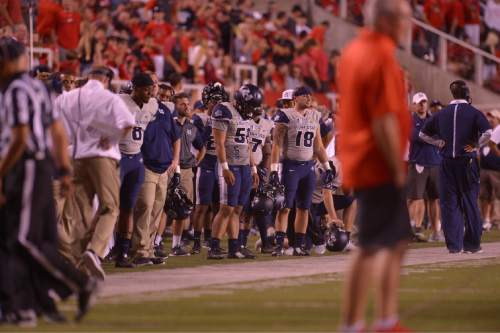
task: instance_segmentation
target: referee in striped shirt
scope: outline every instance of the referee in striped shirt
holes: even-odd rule
[[[52,180],[54,173],[54,165],[57,165],[63,190],[67,193],[71,190],[70,165],[67,153],[67,140],[62,123],[53,111],[50,93],[42,82],[31,78],[27,73],[27,59],[24,45],[9,37],[0,37],[0,80],[1,84],[0,111],[0,222],[0,245],[6,260],[1,262],[3,266],[0,275],[0,289],[2,313],[8,313],[8,319],[20,324],[36,324],[36,315],[43,315],[53,321],[65,321],[64,317],[59,313],[55,304],[49,296],[49,290],[54,290],[63,300],[75,293],[79,295],[77,321],[88,311],[90,299],[97,289],[96,279],[87,277],[66,261],[58,252],[56,220],[52,189]]]

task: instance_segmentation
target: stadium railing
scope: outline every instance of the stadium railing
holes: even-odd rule
[[[438,58],[438,66],[442,69],[448,71],[448,57],[447,53],[448,49],[448,43],[456,44],[470,51],[474,54],[474,81],[478,84],[482,86],[484,82],[483,77],[483,72],[484,60],[487,59],[495,63],[500,69],[500,59],[494,55],[486,52],[449,34],[414,18],[412,20],[412,24],[427,32],[428,32],[438,35],[439,39],[439,46],[437,58]],[[339,9],[339,15],[342,19],[347,20],[349,15],[348,0],[340,0]],[[412,37],[410,33],[405,50],[410,53],[412,52]]]
[[[50,48],[37,47],[33,47],[33,54],[42,55],[46,54],[47,56],[47,64],[49,68],[53,68],[54,61],[54,57],[53,50],[49,49]],[[30,52],[31,49],[28,47],[27,51]],[[34,67],[34,64],[32,64],[31,67]]]

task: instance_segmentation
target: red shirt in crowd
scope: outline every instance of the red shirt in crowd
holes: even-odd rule
[[[187,57],[188,52],[191,45],[191,41],[185,36],[181,36],[179,37],[175,36],[171,36],[166,39],[164,49],[164,55],[170,54],[174,51],[174,47],[179,47],[181,53],[181,59],[174,59],[177,61],[183,72],[187,71],[188,68]]]
[[[480,5],[478,0],[463,0],[465,15],[465,24],[475,25],[476,24],[480,24],[481,22],[480,9]]]
[[[438,29],[444,29],[445,17],[446,7],[444,3],[440,0],[426,0],[424,6],[424,12],[429,24]]]
[[[15,25],[23,23],[23,21],[21,9],[21,1],[19,0],[0,0],[0,6],[5,6],[10,18],[13,22],[11,22]],[[0,17],[0,27],[4,26],[9,25],[9,22],[1,16]]]
[[[318,45],[323,46],[326,32],[326,27],[322,25],[318,25],[312,29],[309,35],[311,38],[315,40],[318,44]]]
[[[298,56],[294,58],[293,64],[298,66],[300,69],[303,76],[303,77],[308,78],[312,78],[311,69],[312,58],[309,54],[305,53],[303,54]]]
[[[56,28],[58,12],[62,11],[62,7],[52,0],[41,0],[39,4],[38,10],[37,25],[36,29],[38,34],[42,37],[45,36],[49,36]]]
[[[453,1],[453,0],[448,2],[447,16],[450,23],[450,24],[454,22],[456,19],[457,25],[458,26],[456,27],[463,28],[465,24],[465,19],[464,6],[462,2],[460,1]]]
[[[158,22],[154,20],[155,21],[150,21],[147,25],[144,31],[144,36],[148,35],[153,37],[155,44],[160,45],[164,45],[166,40],[171,34],[173,30],[172,26],[169,24],[165,22]]]
[[[57,14],[56,29],[57,33],[58,43],[61,47],[65,49],[72,50],[77,49],[80,37],[80,20],[81,22],[80,14],[76,12],[71,12],[62,10]]]
[[[318,75],[320,81],[328,81],[328,55],[325,51],[321,46],[316,46],[312,48],[311,49],[309,53],[313,61],[315,69]]]

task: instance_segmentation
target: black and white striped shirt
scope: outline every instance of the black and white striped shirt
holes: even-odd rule
[[[0,146],[2,158],[7,152],[11,138],[11,129],[23,125],[29,126],[30,134],[27,142],[26,155],[39,159],[43,159],[48,151],[51,147],[51,141],[48,131],[54,120],[59,118],[59,116],[52,106],[52,98],[48,89],[41,81],[32,78],[26,73],[20,73],[11,79],[10,83],[2,90],[0,101]]]

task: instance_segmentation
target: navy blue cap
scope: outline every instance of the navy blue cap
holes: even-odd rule
[[[308,95],[312,95],[312,90],[307,87],[303,86],[295,89],[293,95],[294,98],[300,96]]]
[[[200,109],[198,110],[203,110],[205,108],[203,102],[200,100],[199,100],[195,102],[194,107],[195,110]]]

